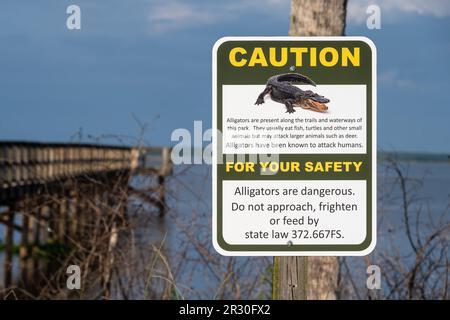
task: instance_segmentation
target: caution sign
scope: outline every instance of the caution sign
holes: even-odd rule
[[[213,47],[213,126],[215,134],[213,148],[213,240],[216,250],[223,255],[365,255],[373,250],[376,240],[376,48],[369,39],[360,37],[314,37],[308,38],[286,37],[221,38]]]

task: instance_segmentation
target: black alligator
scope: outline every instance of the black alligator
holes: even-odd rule
[[[298,107],[319,112],[324,112],[329,108],[324,104],[330,102],[330,100],[309,90],[305,91],[292,85],[292,83],[316,85],[311,79],[303,75],[295,73],[288,73],[286,74],[276,75],[269,78],[267,82],[265,90],[259,95],[255,105],[259,105],[264,103],[264,98],[268,93],[272,100],[284,104],[287,109],[286,113],[291,113],[295,112],[294,107]]]

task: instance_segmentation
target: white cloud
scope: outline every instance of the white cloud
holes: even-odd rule
[[[218,2],[214,1],[206,1],[159,0],[152,2],[149,13],[150,30],[154,33],[159,33],[186,28],[199,27],[211,25],[228,21],[232,21],[242,15],[251,15],[257,13],[263,13],[269,15],[283,15],[288,21],[290,10],[290,0],[242,0],[222,1]],[[399,15],[408,14],[426,15],[440,18],[441,17],[450,17],[450,0],[349,0],[347,8],[347,23],[364,24],[368,16],[366,10],[369,5],[374,4],[380,6],[382,22],[393,22],[398,21]]]
[[[347,22],[360,24],[365,22],[367,18],[366,8],[372,4],[378,5],[381,9],[381,19],[387,18],[390,22],[398,19],[398,15],[403,13],[431,16],[441,18],[450,16],[450,0],[369,0],[349,0],[347,8]]]
[[[177,0],[168,0],[156,3],[150,8],[149,19],[151,26],[151,32],[158,33],[186,28],[211,25],[225,21],[231,21],[241,14],[251,14],[257,12],[264,12],[268,14],[277,14],[281,13],[286,14],[286,19],[289,19],[289,12],[290,0],[237,0],[226,2],[217,2],[211,1],[202,3],[186,1],[182,2]]]
[[[189,4],[178,2],[173,2],[167,1],[166,3],[152,7],[149,17],[152,31],[161,32],[197,25],[208,25],[218,21],[220,17],[215,10],[209,10],[195,7],[193,4]]]
[[[409,79],[402,78],[397,70],[385,70],[387,71],[382,71],[378,76],[378,82],[380,86],[387,87],[394,87],[402,89],[405,89],[412,88],[416,87],[416,83],[413,80]]]

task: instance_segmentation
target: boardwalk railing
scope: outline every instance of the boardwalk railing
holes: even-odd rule
[[[0,248],[4,249],[3,287],[7,288],[13,284],[13,261],[15,232],[20,232],[20,277],[23,284],[37,283],[33,276],[44,272],[39,271],[39,257],[35,249],[47,244],[58,244],[75,246],[80,243],[90,243],[99,234],[111,237],[104,243],[112,243],[120,225],[126,223],[127,200],[129,195],[137,196],[158,209],[162,217],[165,213],[167,208],[165,201],[165,177],[171,174],[170,148],[143,148],[86,144],[67,144],[0,141],[0,224],[4,225],[5,235],[0,240]],[[129,183],[132,175],[155,175],[157,185],[147,190],[134,189]],[[106,258],[102,260],[108,262],[102,268],[104,276],[103,282],[105,298],[109,296],[109,284],[113,247],[108,245],[104,252]]]
[[[19,189],[23,187],[48,184],[57,181],[63,181],[67,179],[102,174],[109,172],[132,171],[148,174],[156,174],[161,177],[171,174],[170,148],[142,148],[86,144],[69,144],[22,142],[0,142],[0,200],[5,197],[5,192],[14,189]]]
[[[138,154],[131,148],[74,144],[49,144],[18,142],[0,142],[0,187],[4,188],[27,185],[28,184],[41,184],[60,179],[63,179],[98,172],[123,170],[128,170],[132,169],[132,164],[137,162]]]

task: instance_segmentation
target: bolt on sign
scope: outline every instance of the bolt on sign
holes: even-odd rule
[[[289,256],[338,255],[366,255],[374,249],[376,240],[376,48],[368,38],[359,37],[227,37],[217,41],[213,49],[213,126],[214,130],[213,157],[213,238],[215,250],[224,255],[285,255]]]

